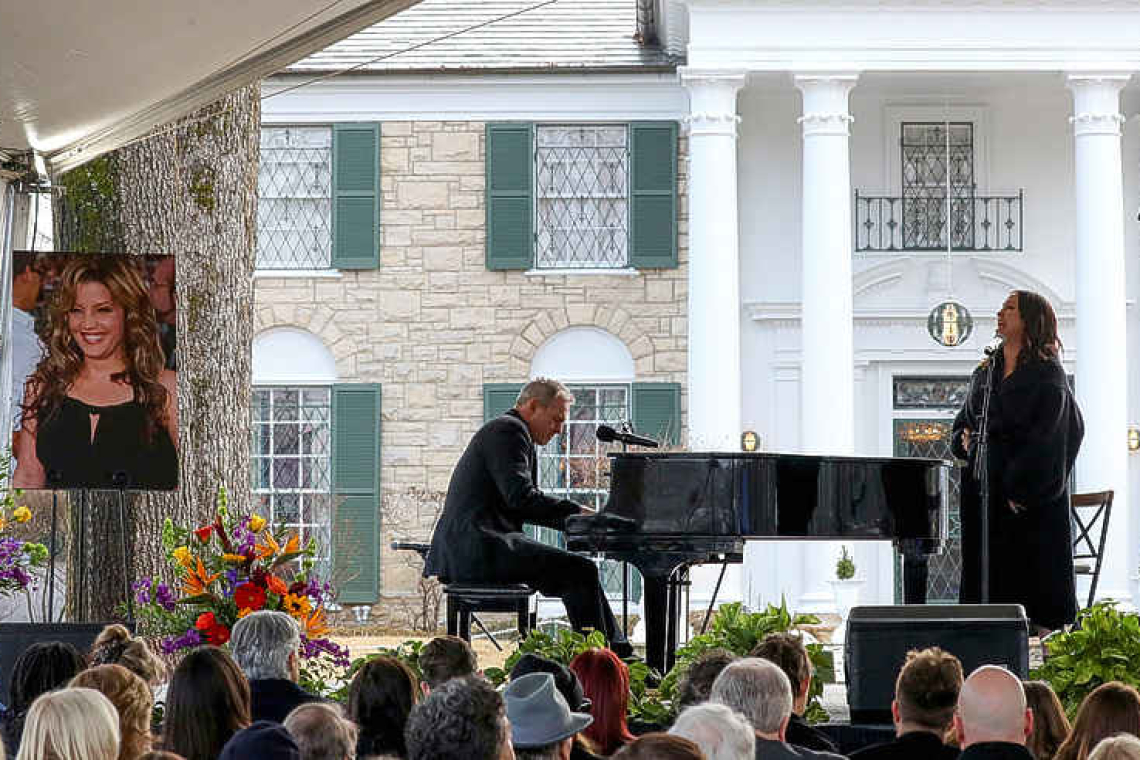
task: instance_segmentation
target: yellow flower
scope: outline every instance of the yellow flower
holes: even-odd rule
[[[262,516],[255,514],[251,514],[249,522],[249,530],[254,533],[260,532],[265,526],[267,521]]]
[[[0,531],[3,531],[6,527],[7,524],[3,517],[0,517]]]
[[[245,617],[254,611],[250,608],[247,607],[239,609],[237,616],[239,620],[240,619]]]
[[[300,620],[306,619],[311,611],[311,603],[308,597],[294,594],[287,594],[283,601],[283,607],[286,612]]]
[[[172,553],[173,557],[182,565],[188,568],[192,566],[193,562],[193,557],[188,547],[184,546],[178,546]]]
[[[222,558],[225,561],[233,563],[242,563],[246,562],[247,558],[245,555],[228,553],[223,553]]]
[[[31,519],[32,515],[30,509],[26,506],[21,506],[13,511],[12,515],[15,520],[20,523],[24,523]]]

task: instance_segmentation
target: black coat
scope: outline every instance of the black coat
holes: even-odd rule
[[[756,760],[847,760],[844,756],[833,753],[812,750],[779,741],[766,739],[756,736],[755,755]]]
[[[811,750],[840,754],[838,748],[834,742],[821,731],[813,727],[801,716],[793,712],[790,717],[786,730],[785,741],[789,744]]]
[[[939,736],[927,731],[918,730],[906,733],[891,741],[872,745],[850,753],[850,760],[955,760],[959,755],[958,748],[945,744]]]
[[[434,532],[424,571],[425,576],[438,576],[441,581],[493,582],[498,581],[526,582],[537,568],[522,567],[521,558],[531,556],[532,542],[523,535],[523,522],[562,529],[565,517],[580,512],[580,507],[573,502],[545,496],[537,486],[537,453],[527,425],[514,409],[486,423],[473,437],[452,474],[443,511]]]
[[[973,603],[981,601],[981,491],[975,472],[979,435],[973,435],[969,452],[962,449],[961,432],[967,428],[977,432],[981,423],[983,399],[992,361],[994,389],[990,398],[988,458],[990,546],[989,583],[991,603],[1023,603],[1030,620],[1053,630],[1073,621],[1076,613],[1068,484],[1069,476],[1083,437],[1083,419],[1068,386],[1063,366],[1056,360],[1032,360],[1021,363],[1008,377],[1002,379],[1004,359],[1000,350],[973,372],[968,397],[954,422],[952,446],[955,455],[968,460],[961,472],[962,576],[960,602]],[[1016,515],[1008,504],[1010,500],[1026,508]]]
[[[308,703],[324,701],[319,697],[304,690],[292,681],[284,679],[255,679],[249,681],[251,697],[251,718],[253,722],[263,720],[281,723],[295,707]]]

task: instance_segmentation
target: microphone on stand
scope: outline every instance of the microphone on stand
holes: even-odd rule
[[[596,438],[601,441],[608,443],[616,441],[628,445],[642,446],[648,448],[656,448],[660,445],[658,441],[631,433],[627,433],[619,432],[613,428],[607,425],[599,425],[596,430]]]
[[[997,335],[983,347],[983,352],[987,357],[991,355],[1002,347],[1004,340],[1002,336]]]

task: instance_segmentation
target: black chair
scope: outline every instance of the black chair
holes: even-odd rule
[[[472,621],[487,636],[498,650],[502,652],[502,647],[494,636],[477,617],[477,612],[498,612],[515,613],[517,620],[517,628],[521,638],[525,638],[535,626],[536,614],[531,612],[531,600],[537,592],[523,584],[493,584],[453,583],[442,586],[446,601],[447,634],[461,637],[470,643],[470,629]],[[424,543],[394,542],[390,545],[393,550],[407,550],[416,552],[425,559],[430,546]]]
[[[1073,548],[1074,570],[1077,575],[1091,575],[1090,590],[1086,606],[1091,606],[1094,602],[1104,556],[1104,551],[1112,508],[1114,491],[1108,491],[1072,494],[1070,511],[1073,530]]]

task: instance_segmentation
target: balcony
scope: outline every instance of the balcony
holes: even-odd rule
[[[947,252],[946,197],[924,197],[865,195],[855,191],[855,252],[862,253],[920,252],[943,253]],[[1013,253],[1023,251],[1023,189],[1015,195],[976,195],[971,193],[950,198],[950,251],[962,253]]]

